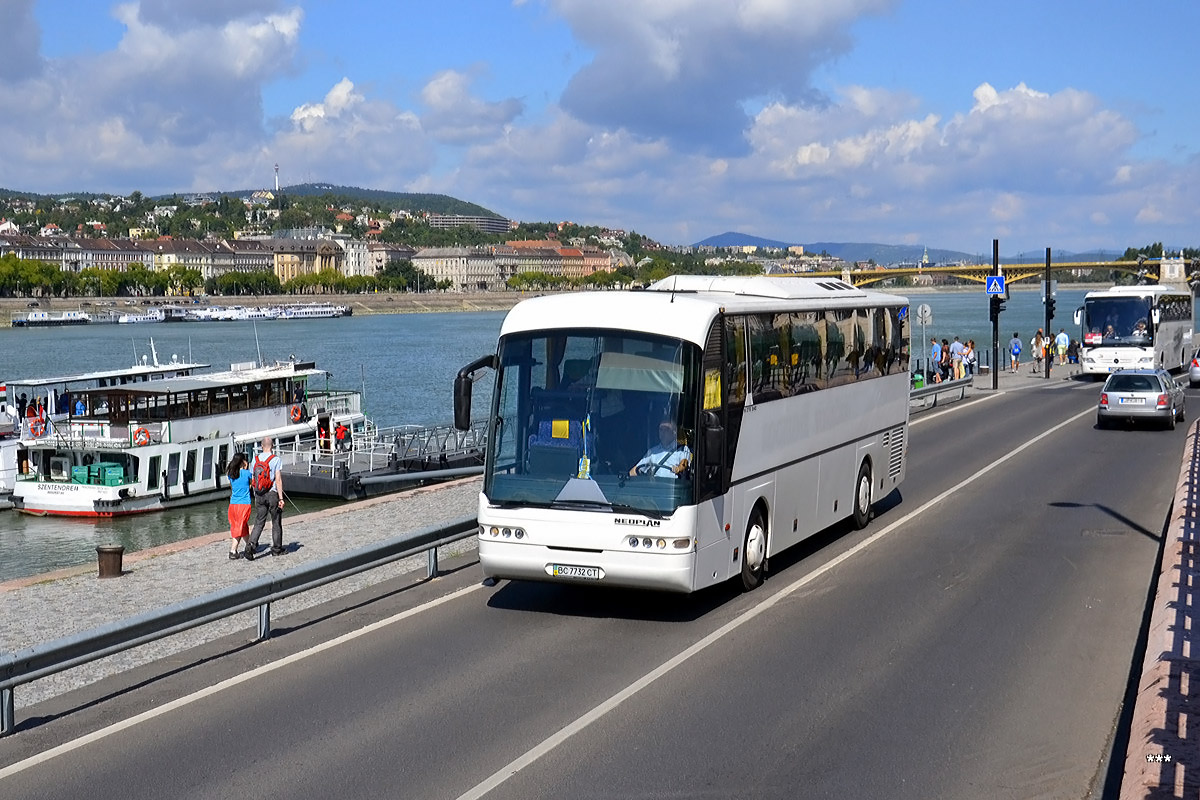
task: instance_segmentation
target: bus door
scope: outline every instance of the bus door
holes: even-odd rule
[[[694,471],[696,489],[697,511],[695,537],[697,541],[696,586],[723,580],[738,566],[731,556],[732,550],[740,545],[743,531],[736,528],[730,481],[746,391],[745,330],[744,318],[722,316],[715,320],[709,331],[702,361],[702,380],[696,382],[703,394],[695,448],[696,467]]]

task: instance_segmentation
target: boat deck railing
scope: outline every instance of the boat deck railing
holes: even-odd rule
[[[330,442],[333,449],[316,447],[309,441],[296,442],[275,451],[282,457],[285,470],[292,472],[303,471],[309,475],[335,474],[342,468],[351,475],[397,466],[405,462],[442,460],[473,453],[482,453],[486,443],[487,421],[478,421],[464,432],[449,425],[423,427],[411,425],[378,428],[370,424],[365,431],[352,434],[344,448],[339,450],[335,442]]]

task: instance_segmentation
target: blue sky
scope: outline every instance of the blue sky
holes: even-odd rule
[[[971,3],[960,0],[516,0],[465,0],[443,4],[311,0],[137,0],[83,4],[63,0],[0,0],[0,187],[34,191],[200,191],[268,186],[277,162],[283,183],[319,181],[402,191],[445,192],[521,220],[567,220],[636,230],[668,243],[689,243],[731,229],[787,241],[873,241],[987,252],[994,237],[1004,252],[1200,244],[1200,91],[1187,37],[1200,26],[1200,4],[1188,0]]]

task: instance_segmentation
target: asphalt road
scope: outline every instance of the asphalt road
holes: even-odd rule
[[[907,481],[863,532],[833,528],[773,562],[767,583],[748,595],[723,587],[690,597],[533,584],[481,587],[474,563],[432,583],[380,589],[281,623],[292,630],[266,644],[233,649],[227,641],[43,704],[18,734],[0,742],[0,766],[22,766],[0,779],[0,796],[28,798],[490,797],[971,798],[1090,797],[1113,792],[1108,770],[1181,453],[1184,430],[1096,430],[1093,407],[1099,386],[1055,380],[1042,387],[989,396],[914,416]],[[179,698],[222,681],[230,684],[200,697]],[[104,736],[110,725],[133,718],[135,723]]]

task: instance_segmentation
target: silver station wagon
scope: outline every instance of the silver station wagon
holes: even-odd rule
[[[1116,421],[1158,421],[1172,429],[1185,419],[1185,393],[1168,372],[1156,369],[1134,369],[1115,372],[1109,375],[1100,394],[1097,416],[1097,426],[1103,428]]]

